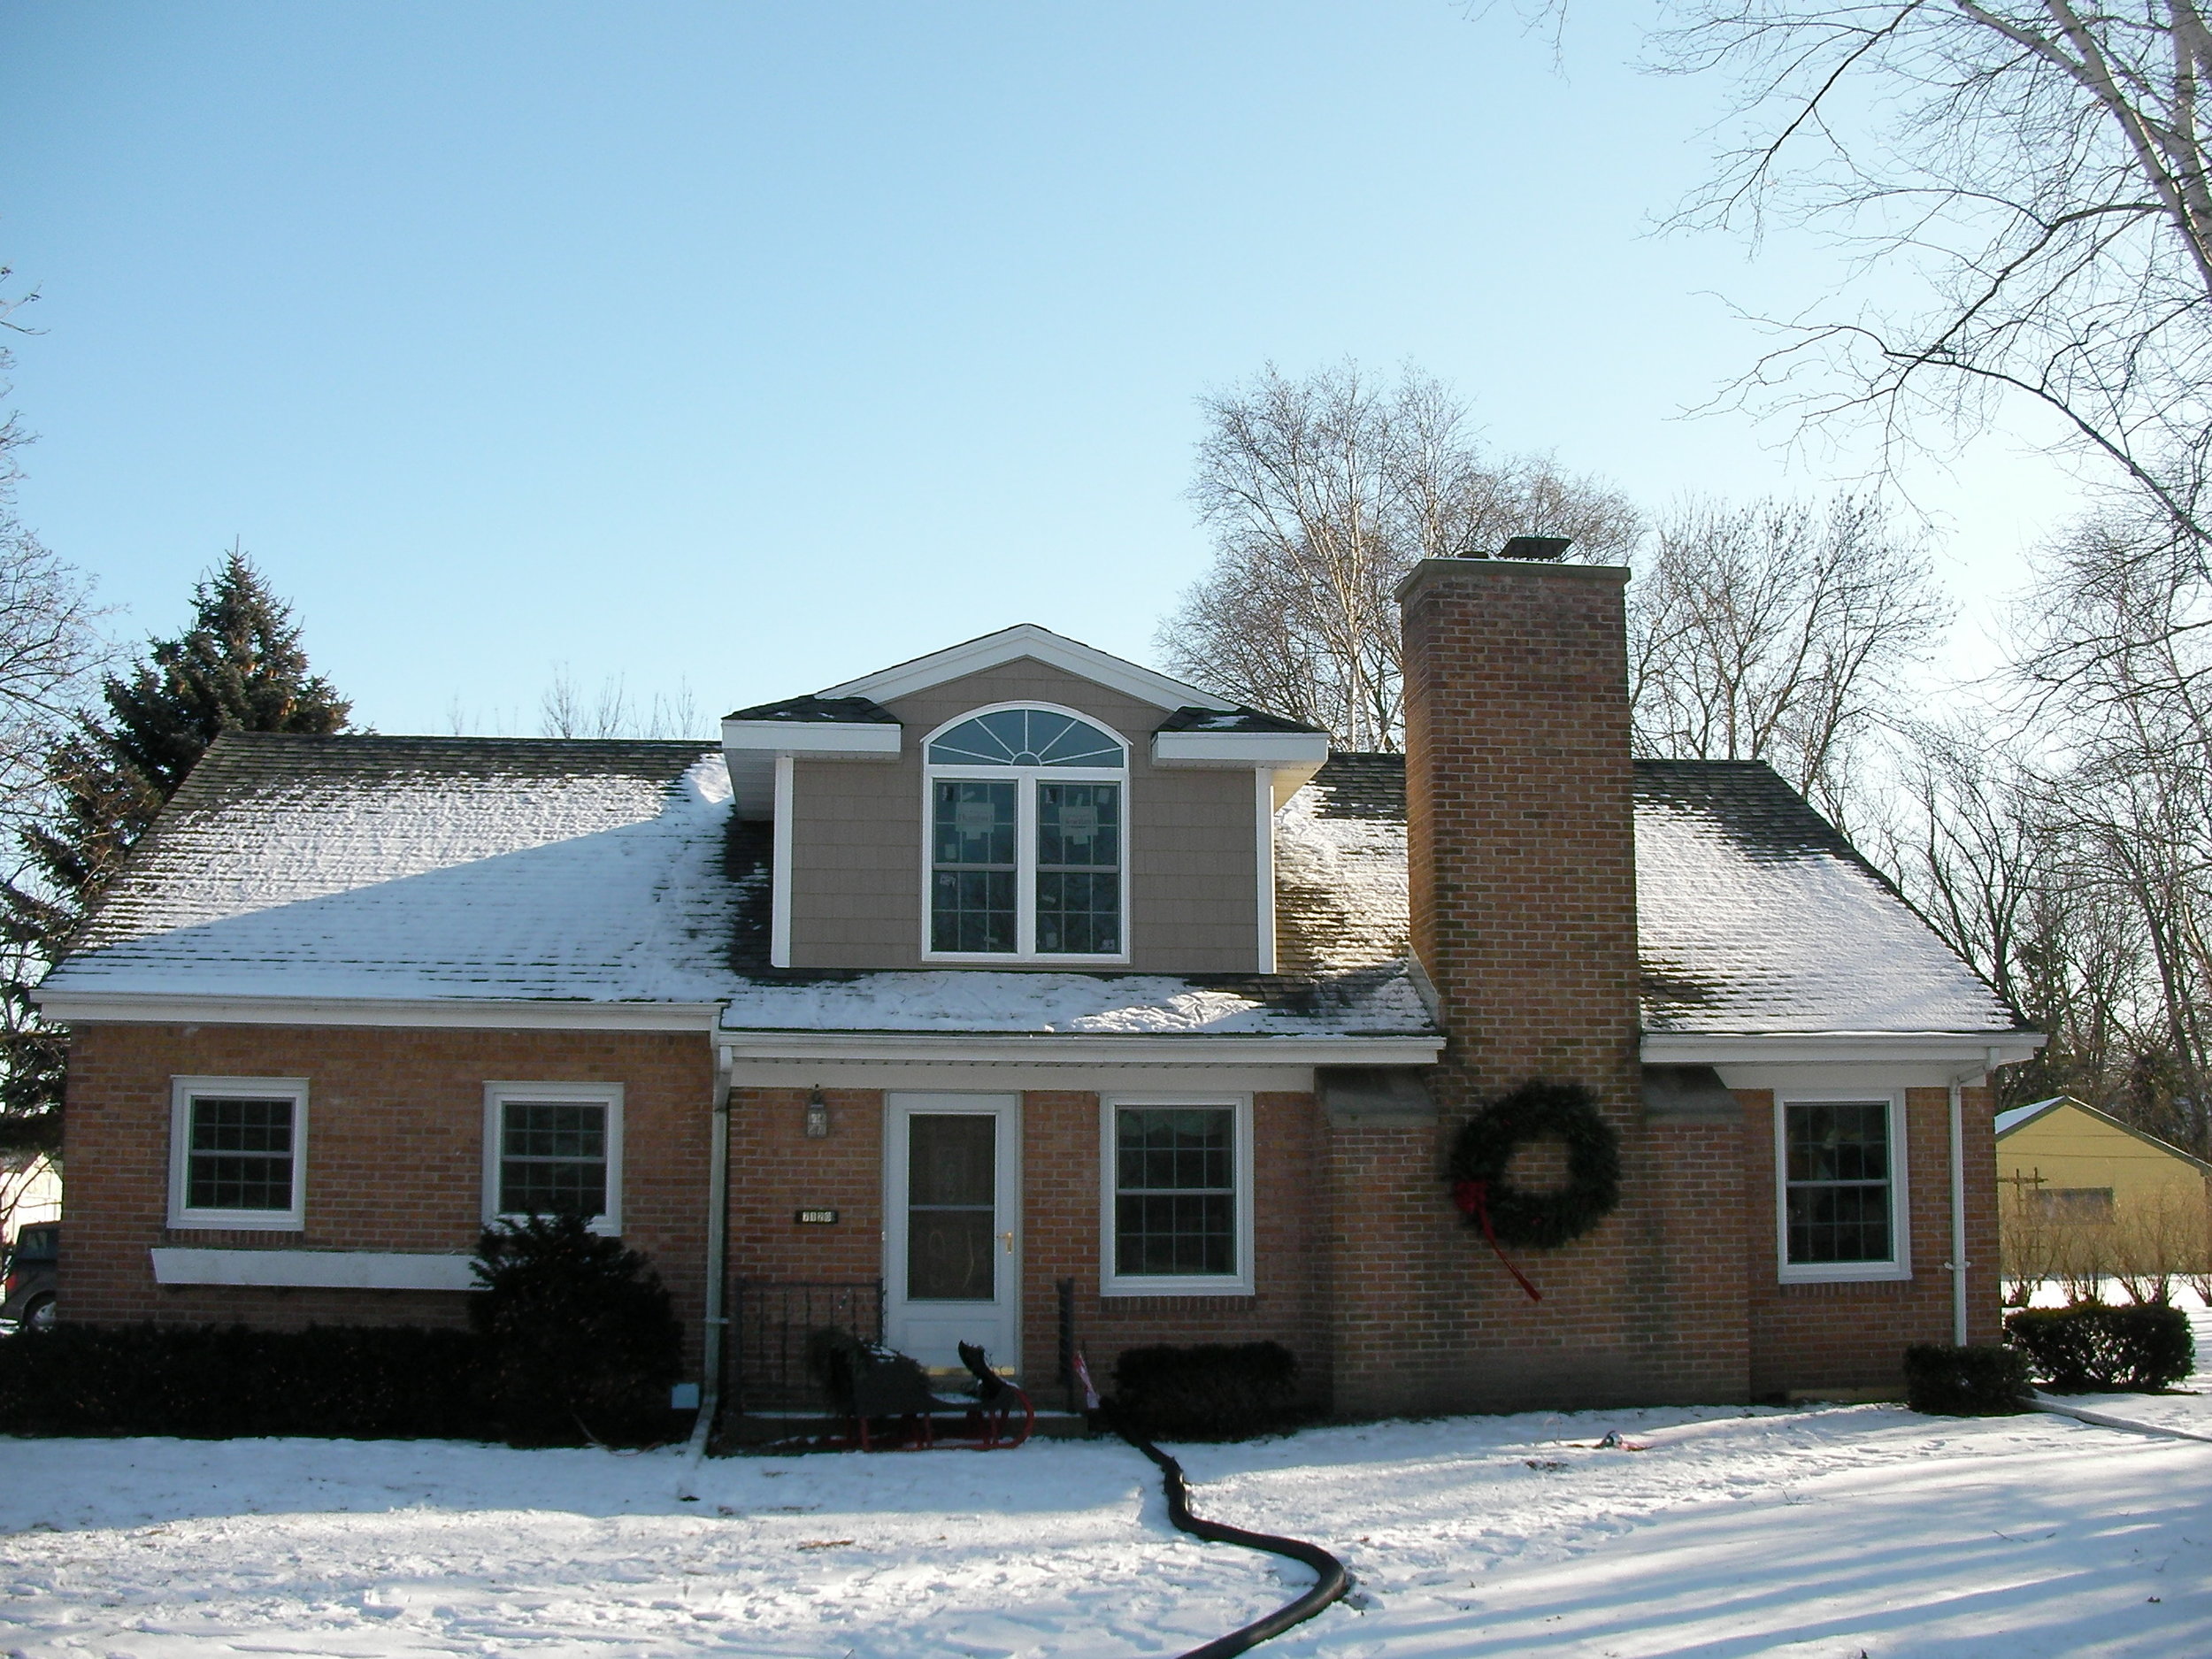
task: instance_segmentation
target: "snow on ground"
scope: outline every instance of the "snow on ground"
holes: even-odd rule
[[[522,1452],[454,1443],[12,1441],[0,1507],[0,1651],[157,1659],[238,1654],[913,1656],[1172,1655],[1250,1618],[1307,1583],[1303,1569],[1171,1532],[1149,1467],[1118,1442],[1036,1442],[1017,1452],[731,1458],[690,1474],[679,1453]],[[1887,1407],[1796,1410],[1679,1409],[1345,1425],[1248,1446],[1185,1448],[1201,1513],[1319,1539],[1345,1556],[1360,1582],[1356,1598],[1262,1650],[1278,1655],[2169,1655],[2212,1653],[2212,1448],[2037,1416],[1973,1422],[1924,1418]],[[1649,1449],[1601,1450],[1592,1443],[1616,1426]]]

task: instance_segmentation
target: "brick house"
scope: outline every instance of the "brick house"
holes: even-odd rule
[[[1049,1386],[1067,1314],[1100,1374],[1131,1343],[1277,1339],[1296,1352],[1317,1397],[1344,1414],[1729,1399],[1891,1384],[1908,1342],[1994,1338],[1998,1312],[1989,1071],[2039,1042],[1812,810],[1759,764],[1631,761],[1620,569],[1475,558],[1424,563],[1402,585],[1409,714],[1405,755],[1330,754],[1323,735],[1027,626],[726,719],[721,744],[228,734],[211,747],[41,998],[71,1028],[64,1317],[283,1323],[460,1320],[474,1234],[489,1216],[579,1204],[654,1259],[676,1295],[710,1382],[724,1362],[698,1334],[790,1296],[880,1294],[886,1338],[935,1363],[968,1337]],[[1544,1299],[1527,1299],[1454,1208],[1442,1172],[1448,1136],[1479,1105],[1535,1076],[1586,1085],[1622,1140],[1623,1202],[1594,1232],[1519,1258]]]

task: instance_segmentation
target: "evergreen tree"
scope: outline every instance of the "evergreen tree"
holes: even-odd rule
[[[346,729],[350,704],[311,669],[288,605],[273,594],[247,556],[236,547],[195,588],[193,623],[177,638],[150,642],[146,656],[127,676],[108,676],[101,687],[104,711],[88,710],[50,757],[57,799],[53,812],[19,837],[28,866],[25,877],[0,885],[0,931],[17,949],[18,970],[0,990],[0,1147],[51,1147],[58,1139],[64,1049],[59,1033],[37,1023],[27,997],[39,977],[67,949],[130,849],[219,733],[227,730],[328,733]]]

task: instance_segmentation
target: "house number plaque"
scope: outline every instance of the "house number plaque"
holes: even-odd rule
[[[840,1212],[833,1208],[801,1208],[795,1213],[795,1220],[798,1225],[826,1225],[838,1224]]]

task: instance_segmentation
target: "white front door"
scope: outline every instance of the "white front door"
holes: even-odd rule
[[[963,1340],[985,1347],[996,1368],[1010,1370],[1018,1365],[1019,1273],[1018,1095],[894,1093],[887,1095],[886,1340],[931,1367],[958,1367],[957,1344]]]

